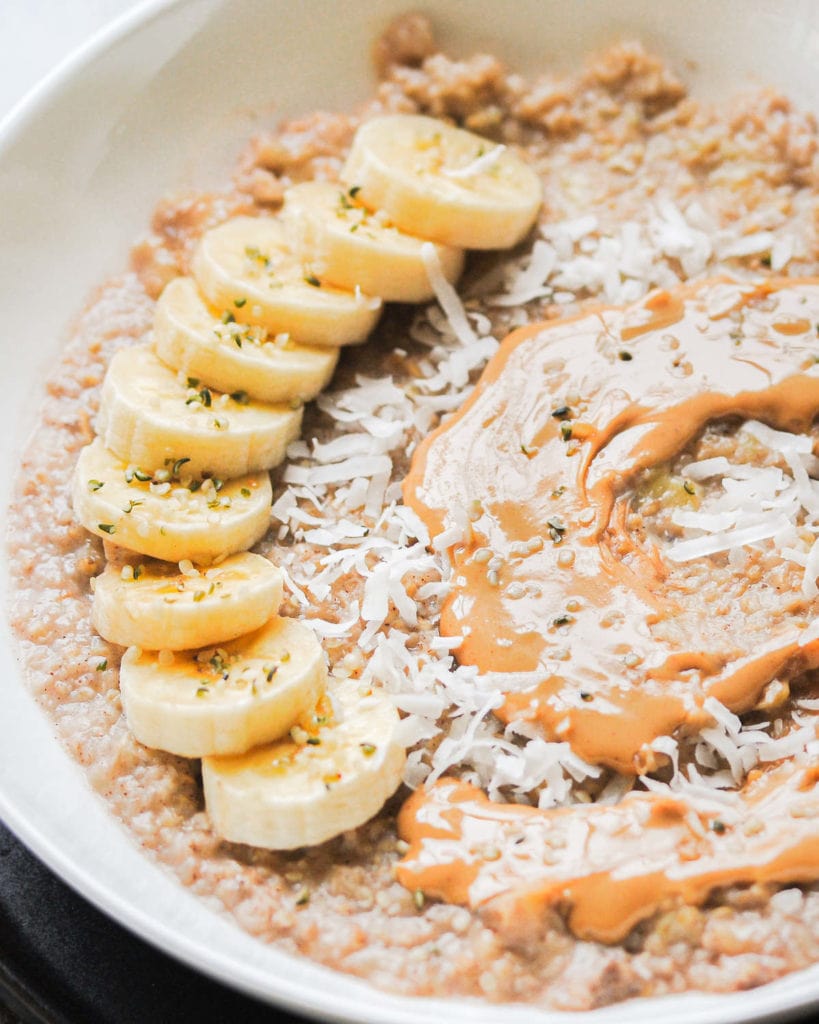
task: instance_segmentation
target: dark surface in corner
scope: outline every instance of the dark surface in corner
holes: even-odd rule
[[[221,1024],[237,1020],[245,1024],[307,1024],[302,1018],[262,1005],[195,973],[137,938],[102,914],[58,880],[0,823],[0,1006],[7,1006],[13,1017],[28,1024]]]

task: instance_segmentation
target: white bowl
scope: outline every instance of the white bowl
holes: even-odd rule
[[[406,0],[343,0],[295,4],[279,0],[191,0],[148,3],[99,36],[57,70],[0,127],[0,340],[8,392],[0,408],[0,508],[5,509],[21,451],[36,417],[45,371],[93,285],[125,266],[130,243],[144,227],[158,198],[179,187],[218,184],[250,130],[284,116],[321,107],[343,110],[367,96],[373,82],[367,55],[374,37],[392,15],[412,5]],[[653,1021],[661,1015],[667,1024],[750,1021],[806,1006],[819,997],[819,966],[751,992],[722,997],[698,995],[634,1002],[587,1014],[550,1014],[527,1007],[401,999],[376,992],[359,981],[265,947],[201,903],[141,855],[55,741],[51,726],[32,702],[21,682],[5,624],[0,659],[0,816],[61,877],[120,922],[194,967],[254,995],[329,1020],[384,1022],[442,1022]],[[692,0],[682,5],[643,0],[560,2],[555,0],[440,0],[427,4],[444,47],[457,55],[487,49],[529,75],[550,64],[571,65],[588,51],[617,37],[639,37],[683,68],[696,93],[721,94],[755,81],[781,87],[801,105],[819,112],[819,8],[810,0]],[[4,563],[2,582],[5,607],[8,571]]]

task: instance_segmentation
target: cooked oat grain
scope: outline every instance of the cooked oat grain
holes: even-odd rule
[[[90,580],[103,566],[102,545],[75,523],[69,503],[69,464],[90,438],[102,374],[116,349],[146,338],[155,298],[168,279],[187,270],[193,246],[204,229],[235,214],[276,209],[288,184],[311,178],[336,179],[356,126],[373,113],[404,110],[444,117],[522,150],[543,177],[546,196],[539,232],[510,256],[474,256],[461,290],[480,341],[475,353],[464,353],[438,310],[391,309],[366,349],[345,353],[333,388],[305,419],[305,436],[321,441],[367,428],[379,416],[393,468],[391,480],[314,487],[309,472],[322,458],[308,444],[294,445],[290,469],[276,474],[276,518],[259,549],[289,570],[292,582],[284,611],[317,624],[335,676],[374,674],[408,712],[413,703],[401,680],[427,678],[438,710],[408,713],[411,782],[427,775],[445,735],[423,733],[423,722],[449,725],[452,664],[435,640],[442,565],[430,556],[416,571],[400,562],[400,550],[413,543],[412,524],[400,536],[392,507],[413,446],[444,414],[458,406],[500,337],[517,324],[574,313],[591,302],[635,300],[651,288],[722,270],[741,276],[773,272],[817,273],[817,135],[815,123],[779,95],[762,90],[713,107],[695,104],[673,72],[635,43],[600,53],[573,79],[549,74],[531,84],[485,54],[458,62],[437,51],[427,22],[413,15],[390,28],[377,49],[383,79],[372,102],[350,116],[315,113],[254,139],[240,159],[233,186],[223,193],[164,200],[133,255],[134,272],[103,286],[81,318],[48,386],[41,422],[23,460],[10,520],[10,557],[15,583],[13,619],[28,685],[72,756],[86,767],[92,784],[144,850],[202,897],[216,898],[253,935],[394,992],[419,995],[465,995],[570,1009],[598,1007],[627,997],[694,990],[729,991],[757,985],[819,960],[819,893],[813,890],[718,892],[706,908],[673,908],[637,928],[621,948],[574,940],[557,917],[548,916],[516,942],[461,908],[418,900],[395,882],[397,797],[375,820],[316,849],[281,854],[224,844],[208,829],[196,763],[143,748],[133,740],[123,720],[116,684],[121,651],[97,637],[90,626]],[[392,558],[405,595],[418,598],[417,621],[392,599],[383,618],[362,618],[368,577]],[[448,770],[485,782],[488,770],[467,743]],[[463,707],[465,722],[476,720],[477,737],[499,734],[489,708]],[[602,783],[573,781],[565,778],[559,801],[587,800]],[[370,548],[337,526],[343,519],[369,530]],[[325,559],[334,551],[353,553],[340,571],[330,573]],[[315,535],[304,515],[322,520],[332,539]],[[727,443],[710,432],[700,443],[703,453]],[[527,799],[527,794],[501,783],[498,795]]]

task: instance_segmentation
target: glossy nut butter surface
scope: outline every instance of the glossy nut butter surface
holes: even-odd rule
[[[649,745],[659,736],[697,731],[712,720],[703,705],[712,696],[740,715],[755,707],[772,679],[790,680],[819,664],[819,641],[799,642],[817,608],[795,587],[757,631],[741,629],[741,615],[718,623],[691,586],[684,606],[661,543],[639,551],[629,534],[628,501],[649,470],[667,465],[714,420],[755,418],[775,428],[797,433],[810,430],[819,409],[819,282],[813,279],[739,283],[720,278],[674,292],[655,292],[641,303],[523,329],[507,338],[463,409],[419,446],[403,494],[435,536],[450,525],[470,521],[463,542],[452,547],[453,585],[440,621],[443,635],[464,637],[456,658],[496,677],[505,701],[496,713],[503,722],[526,721],[527,733],[567,742],[582,758],[628,775],[646,770]],[[634,792],[614,806],[582,805],[553,810],[493,803],[472,786],[447,778],[415,794],[402,811],[399,828],[411,849],[397,871],[402,884],[441,899],[494,911],[495,920],[518,921],[549,908],[565,911],[570,927],[581,936],[608,942],[621,940],[638,921],[673,902],[701,903],[715,887],[740,883],[811,881],[819,877],[819,811],[816,769],[783,763],[767,773],[753,772],[730,812],[730,821],[715,820],[712,805],[695,806],[651,792]]]
[[[782,621],[763,639],[747,644],[735,629],[716,634],[707,616],[684,616],[676,594],[665,585],[667,566],[658,550],[640,560],[623,561],[622,552],[633,546],[626,525],[626,505],[617,501],[643,471],[668,463],[712,420],[733,416],[758,419],[778,429],[797,432],[809,429],[819,407],[818,345],[819,284],[813,280],[741,285],[718,279],[676,292],[656,292],[635,307],[602,309],[579,318],[526,328],[510,336],[490,364],[466,406],[420,446],[404,486],[404,500],[418,512],[434,536],[452,522],[452,509],[472,519],[472,541],[453,548],[453,587],[442,614],[441,633],[465,638],[455,652],[459,661],[496,674],[508,699],[497,713],[504,721],[529,719],[546,739],[567,741],[582,758],[630,774],[645,768],[641,755],[653,739],[682,727],[696,731],[710,719],[701,708],[710,695],[738,714],[751,710],[772,678],[795,675],[819,664],[819,642],[798,645],[805,622]]]
[[[495,923],[505,922],[507,932],[550,908],[566,909],[569,927],[580,937],[606,942],[618,942],[641,920],[675,901],[700,905],[714,888],[741,883],[810,881],[819,875],[819,770],[785,765],[751,780],[734,806],[716,812],[651,792],[633,792],[615,806],[583,805],[545,811],[518,805],[492,803],[476,787],[447,778],[412,796],[402,810],[398,828],[412,846],[396,872],[403,885],[445,900],[490,912]]]

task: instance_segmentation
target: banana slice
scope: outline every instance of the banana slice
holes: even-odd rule
[[[234,477],[272,468],[284,459],[287,446],[300,432],[302,409],[259,403],[251,400],[245,391],[226,394],[212,391],[195,378],[186,380],[160,361],[148,346],[137,346],[120,350],[110,363],[103,386],[97,428],[104,445],[125,460],[152,471],[170,466],[184,459],[184,474],[193,478],[208,474],[224,477]]]
[[[195,563],[210,563],[251,547],[265,534],[269,525],[272,490],[269,475],[265,473],[252,474],[225,482],[210,479],[185,486],[179,480],[174,466],[151,475],[115,456],[97,439],[81,451],[75,470],[72,493],[74,511],[79,522],[92,533],[120,547],[166,561],[175,562],[188,559]]]
[[[387,301],[424,302],[435,296],[420,252],[424,240],[398,230],[383,212],[372,213],[357,200],[354,189],[349,190],[324,182],[305,182],[286,190],[282,216],[290,245],[321,280],[353,290],[358,286],[365,294],[376,295]],[[457,281],[463,267],[463,250],[448,246],[436,246],[444,277],[451,282]]]
[[[381,310],[381,299],[324,286],[288,249],[282,224],[271,218],[238,217],[204,233],[191,264],[193,275],[204,298],[218,311],[224,311],[243,323],[260,325],[275,334],[286,333],[298,344],[338,346],[363,342],[377,321]]]
[[[339,349],[299,346],[286,337],[269,335],[265,328],[238,323],[229,309],[221,318],[215,316],[201,299],[191,278],[179,277],[170,282],[159,297],[154,321],[153,342],[157,353],[164,362],[205,385],[226,393],[243,391],[252,398],[264,402],[310,401],[329,383],[338,360]]]
[[[315,706],[325,687],[326,671],[322,648],[313,631],[297,620],[275,616],[261,629],[220,646],[174,654],[170,651],[146,652],[130,647],[123,657],[120,672],[121,695],[128,723],[138,741],[148,746],[191,758],[214,754],[238,754],[284,735],[302,715]]]
[[[227,558],[216,566],[198,569],[190,563],[179,564],[151,560],[141,563],[116,566],[109,563],[101,574],[95,578],[92,621],[98,633],[107,640],[125,647],[134,646],[154,650],[184,650],[222,643],[259,628],[277,612],[282,599],[283,579],[282,572],[264,557],[249,553],[240,553]]]
[[[535,222],[542,198],[540,177],[510,149],[435,119],[419,115],[394,114],[375,118],[360,126],[341,176],[347,185],[357,189],[355,198],[371,209],[382,209],[401,230],[443,244],[473,249],[499,249],[513,246],[525,236]]]
[[[388,698],[378,690],[362,698],[357,680],[348,680],[332,690],[329,720],[325,723],[328,708],[319,708],[296,737],[270,744],[239,757],[205,758],[202,773],[207,810],[216,833],[229,840],[272,849],[288,849],[317,844],[369,820],[400,785],[406,753],[396,737],[399,716]]]

